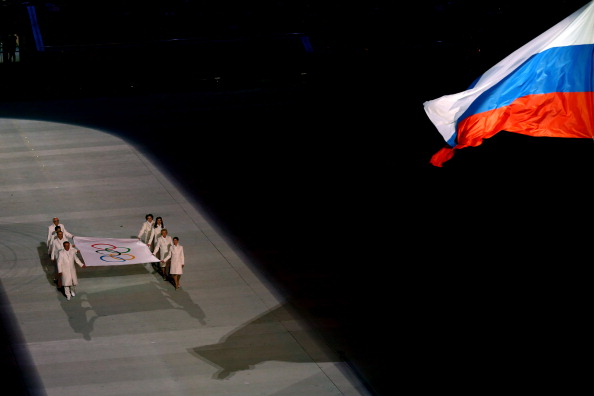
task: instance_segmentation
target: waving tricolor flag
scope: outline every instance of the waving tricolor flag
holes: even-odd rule
[[[428,116],[448,144],[431,158],[431,163],[439,167],[452,157],[455,149],[480,145],[484,139],[490,138],[502,130],[533,136],[580,138],[594,138],[594,0],[581,8],[495,65],[474,82],[468,90],[425,102],[424,107]]]

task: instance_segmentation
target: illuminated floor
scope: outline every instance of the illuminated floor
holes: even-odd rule
[[[346,364],[340,361],[282,297],[234,247],[196,203],[184,196],[166,173],[158,168],[140,151],[118,137],[102,131],[59,123],[0,118],[1,218],[0,275],[6,315],[13,318],[18,360],[25,367],[30,394],[65,395],[97,394],[108,395],[317,395],[367,395],[366,390]],[[148,264],[116,267],[90,267],[80,270],[76,297],[69,301],[54,287],[44,239],[53,216],[57,216],[75,236],[130,238],[136,235],[146,213],[162,216],[171,235],[179,237],[186,254],[186,269],[178,291],[159,277]]]

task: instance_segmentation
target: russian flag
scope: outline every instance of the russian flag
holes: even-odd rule
[[[501,131],[505,131],[541,137],[594,138],[594,0],[578,10],[495,65],[474,82],[466,91],[441,97],[424,103],[426,113],[448,145],[432,156],[430,163],[439,167],[453,156],[454,150],[482,144],[483,139],[489,138]]]

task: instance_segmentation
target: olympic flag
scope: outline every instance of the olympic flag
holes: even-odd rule
[[[425,111],[448,145],[432,156],[431,163],[439,167],[453,156],[455,149],[480,145],[484,139],[490,138],[500,131],[505,131],[538,137],[542,136],[576,138],[594,138],[594,1],[591,1],[545,32],[512,53],[483,74],[468,90],[456,94],[444,96],[424,103]]]
[[[84,261],[87,266],[106,266],[136,264],[161,261],[153,255],[147,245],[137,239],[96,238],[92,237],[75,237],[74,240],[75,247],[80,251]]]

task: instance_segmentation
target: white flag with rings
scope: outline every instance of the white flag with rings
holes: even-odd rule
[[[91,237],[77,237],[74,238],[74,243],[76,247],[80,252],[84,261],[87,266],[106,266],[135,264],[153,262],[159,262],[160,260],[152,254],[148,246],[144,243],[136,239],[99,238]]]

